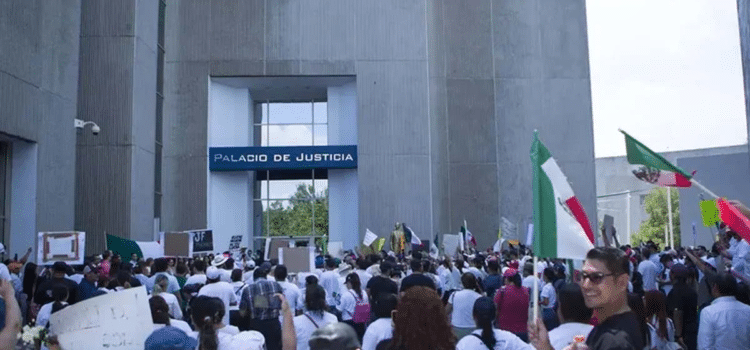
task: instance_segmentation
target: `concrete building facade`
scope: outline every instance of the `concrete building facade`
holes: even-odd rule
[[[175,1],[139,0],[62,2],[74,19],[61,25],[75,37],[62,49],[72,53],[73,77],[64,88],[72,103],[63,123],[51,127],[42,140],[27,131],[49,120],[34,112],[36,122],[27,121],[15,111],[3,112],[0,132],[37,142],[40,147],[52,147],[66,165],[64,183],[54,182],[44,171],[38,171],[37,199],[57,195],[71,212],[55,222],[54,229],[76,229],[88,231],[87,253],[104,249],[104,232],[141,240],[152,238],[154,232],[214,227],[220,237],[241,234],[249,240],[258,233],[254,210],[247,200],[254,189],[254,174],[217,175],[208,170],[208,147],[219,145],[252,146],[258,144],[249,126],[265,78],[280,84],[266,86],[278,101],[306,98],[305,91],[321,91],[329,106],[329,143],[358,145],[358,169],[334,179],[329,176],[332,223],[329,235],[350,247],[358,242],[366,227],[384,237],[396,222],[406,222],[422,239],[457,231],[465,219],[482,248],[493,245],[502,216],[522,227],[532,218],[530,143],[535,128],[560,165],[590,216],[597,211],[585,1],[530,0],[526,1],[473,0],[468,2],[437,0],[220,1],[214,0]],[[74,128],[64,128],[74,117],[97,122],[103,131],[97,137],[86,133],[74,140]],[[44,224],[38,221],[34,230],[47,229],[47,214],[61,215],[59,211],[43,207]],[[52,131],[69,130],[67,138],[52,136]],[[0,73],[10,69],[13,63],[0,63]]]

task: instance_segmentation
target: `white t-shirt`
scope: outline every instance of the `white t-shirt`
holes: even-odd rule
[[[530,275],[525,277],[522,281],[522,286],[528,288],[530,291],[534,289],[533,288],[534,280],[537,280],[540,287],[543,287],[543,282],[538,278],[532,275]]]
[[[592,325],[574,322],[567,322],[548,332],[550,343],[555,350],[561,350],[571,344],[576,336],[584,336],[586,339],[593,328]]]
[[[204,295],[221,299],[225,306],[225,312],[222,321],[225,325],[229,325],[230,317],[229,313],[230,309],[230,304],[236,304],[238,301],[233,286],[227,282],[219,281],[220,282],[211,283],[206,285],[201,288],[198,294],[200,296]]]
[[[218,344],[218,350],[265,350],[265,338],[260,332],[254,331],[245,331],[235,335],[220,331],[217,332]],[[187,335],[198,339],[199,335],[199,332],[193,332]]]
[[[284,295],[288,303],[291,310],[301,310],[303,306],[298,303],[301,297],[301,291],[299,287],[292,283],[285,281],[277,282],[281,287]]]
[[[340,285],[339,278],[339,274],[333,271],[325,271],[320,277],[319,285],[325,289],[327,293],[326,298],[326,303],[329,305],[337,305],[338,303],[334,295],[340,294],[339,289]]]
[[[158,272],[149,278],[146,286],[149,293],[151,293],[153,289],[156,279],[160,275],[165,275],[168,280],[168,284],[166,292],[174,293],[180,290],[179,284],[175,276],[165,272]]]
[[[347,321],[353,319],[356,303],[355,294],[356,296],[356,291],[352,290],[348,290],[342,294],[339,309],[342,313],[342,320]],[[361,290],[362,294],[362,298],[365,302],[369,303],[368,296],[364,290]],[[356,298],[360,298],[357,295]]]
[[[384,340],[392,338],[393,330],[392,318],[379,318],[369,325],[366,330],[363,338],[361,350],[375,350],[378,343]]]
[[[503,330],[494,329],[494,332],[496,343],[492,350],[534,350],[533,346],[524,342],[514,334]],[[487,349],[487,347],[477,336],[471,335],[466,335],[456,344],[456,350],[466,350]],[[476,330],[471,334],[481,335],[482,331],[480,330]]]
[[[542,289],[540,296],[542,298],[548,298],[548,302],[549,301],[547,305],[543,305],[543,308],[553,308],[556,301],[556,292],[554,286],[550,283],[546,283]]]
[[[650,291],[657,290],[656,278],[657,276],[657,267],[652,261],[648,260],[643,260],[638,266],[638,272],[642,275],[643,283],[643,287],[644,291]]]
[[[206,284],[207,280],[206,275],[204,274],[196,274],[187,278],[185,285],[198,284]]]
[[[336,316],[325,311],[322,316],[317,313],[310,313],[308,312],[294,318],[294,326],[296,334],[297,345],[296,350],[309,350],[309,340],[313,332],[317,329],[325,326],[329,324],[338,322]],[[312,322],[308,317],[312,318]]]
[[[51,316],[52,308],[54,302],[49,302],[51,303],[44,304],[40,309],[37,315],[36,324],[36,326],[47,326],[48,321]],[[63,303],[67,305],[67,303],[63,302]]]
[[[364,270],[357,269],[355,272],[359,276],[361,285],[364,286],[366,286],[372,276],[372,275]]]
[[[158,296],[162,297],[165,301],[169,307],[169,313],[172,318],[180,320],[184,317],[183,316],[179,303],[175,295],[167,292],[163,292],[158,294]]]
[[[221,268],[219,270],[221,274],[220,281],[226,282],[229,283],[231,282],[231,270],[228,270]]]
[[[450,295],[449,301],[453,306],[453,310],[451,316],[451,324],[456,327],[463,328],[472,328],[476,326],[473,317],[473,308],[476,300],[482,296],[474,290],[464,289],[466,290],[457,291]]]
[[[170,326],[177,328],[181,330],[191,337],[195,337],[196,335],[187,322],[179,320],[171,319],[170,320]],[[161,328],[165,327],[167,325],[161,324],[155,324],[154,323],[153,328],[154,331]]]
[[[69,276],[69,280],[70,279],[74,281],[78,284],[80,284],[85,275],[82,274],[75,274],[71,276]]]
[[[226,325],[225,323],[225,326],[221,328],[217,329],[217,332],[221,332],[232,335],[236,335],[240,333],[240,331],[238,327],[230,325]]]
[[[11,279],[10,275],[9,270],[5,264],[1,263],[0,264],[0,279],[3,279],[7,281],[10,281]]]
[[[657,334],[658,321],[657,321],[655,315],[651,321],[648,325],[650,330],[651,348],[655,348],[660,350],[665,348],[667,342],[674,341],[675,339],[675,328],[673,323],[671,319],[666,318],[667,322],[667,338],[660,338]]]

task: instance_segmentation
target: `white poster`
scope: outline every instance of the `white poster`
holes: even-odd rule
[[[339,241],[332,241],[328,243],[328,253],[333,257],[339,257],[339,258],[343,257],[343,242]]]
[[[533,243],[534,229],[534,224],[532,223],[531,222],[528,226],[526,241],[526,245],[527,247],[531,247]]]
[[[460,247],[462,240],[459,235],[449,234],[443,234],[443,241],[444,253],[449,256],[453,256],[457,252]]]
[[[143,350],[145,339],[153,332],[153,325],[148,300],[148,296],[144,287],[137,287],[88,299],[67,307],[51,315],[49,322],[51,333],[57,335],[62,349],[79,349],[96,350],[100,349],[135,350]]]
[[[370,246],[378,237],[378,236],[368,229],[366,229],[366,233],[364,238],[363,243],[366,246]]]
[[[39,232],[37,242],[37,263],[41,265],[51,265],[55,262],[59,261],[63,261],[69,264],[83,264],[84,257],[85,237],[85,232],[75,231],[67,232]]]
[[[518,239],[519,237],[518,238],[517,228],[515,224],[508,219],[504,217],[501,217],[501,231],[504,239]]]

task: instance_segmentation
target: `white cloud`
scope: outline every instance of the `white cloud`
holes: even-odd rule
[[[747,142],[747,132],[737,12],[735,0],[587,0],[587,11],[594,122],[595,152],[597,157],[625,154],[624,141],[617,129],[621,128],[657,151],[669,151],[743,144]]]

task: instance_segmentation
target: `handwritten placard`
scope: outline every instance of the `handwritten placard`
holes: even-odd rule
[[[62,349],[92,349],[143,350],[146,338],[153,332],[153,325],[148,300],[148,296],[144,287],[137,287],[88,299],[65,308],[51,315],[49,323],[51,334],[57,334]]]
[[[82,264],[84,258],[85,236],[85,232],[70,231],[72,232],[39,232],[37,242],[37,262],[41,265],[51,265],[55,262],[59,261],[63,261],[69,264]]]

